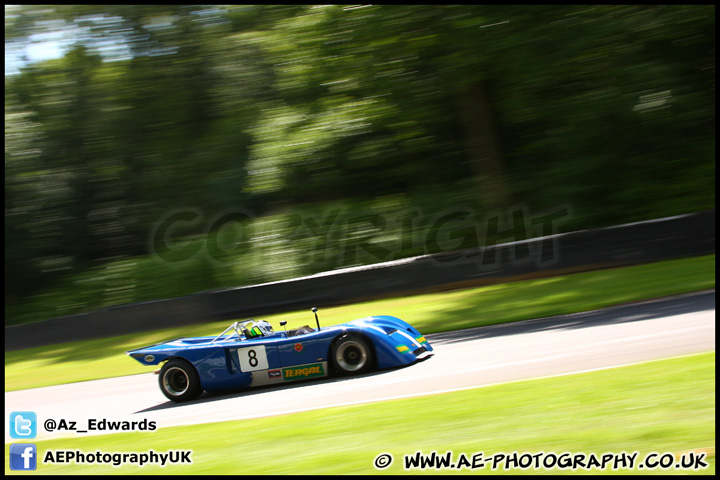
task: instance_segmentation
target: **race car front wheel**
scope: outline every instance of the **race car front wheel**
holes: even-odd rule
[[[160,388],[164,395],[170,400],[178,402],[190,400],[199,396],[203,391],[196,369],[188,362],[181,359],[174,359],[165,363],[160,372],[159,379]]]
[[[353,335],[347,335],[337,340],[333,346],[332,351],[332,358],[337,371],[342,374],[359,374],[367,371],[372,367],[373,357],[373,352],[368,342],[359,336]]]

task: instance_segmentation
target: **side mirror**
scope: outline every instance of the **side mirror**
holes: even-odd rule
[[[311,310],[314,313],[318,330],[319,331],[321,330],[318,318],[317,311],[318,310],[317,307],[312,307]]]

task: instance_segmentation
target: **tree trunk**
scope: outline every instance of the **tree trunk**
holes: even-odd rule
[[[511,196],[504,172],[502,156],[495,132],[492,116],[486,96],[486,87],[481,81],[469,85],[456,97],[460,118],[463,124],[468,149],[469,159],[473,174],[477,182],[481,203],[486,210],[499,211],[509,207],[511,200]]]

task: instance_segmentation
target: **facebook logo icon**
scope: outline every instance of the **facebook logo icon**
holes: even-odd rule
[[[37,448],[35,444],[10,444],[10,470],[36,470],[37,464]]]
[[[37,431],[37,415],[33,412],[26,411],[24,412],[13,412],[10,414],[9,423],[10,437],[16,439],[31,439],[36,437]]]

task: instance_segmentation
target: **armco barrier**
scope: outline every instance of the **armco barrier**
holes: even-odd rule
[[[206,292],[178,298],[112,307],[108,309],[5,328],[5,351],[77,340],[99,338],[167,327],[262,315],[297,309],[328,306],[357,301],[514,280],[708,254],[715,252],[715,211],[703,212],[606,228],[574,232],[481,248],[434,255],[428,255],[368,266],[338,270],[301,278],[258,285]]]

